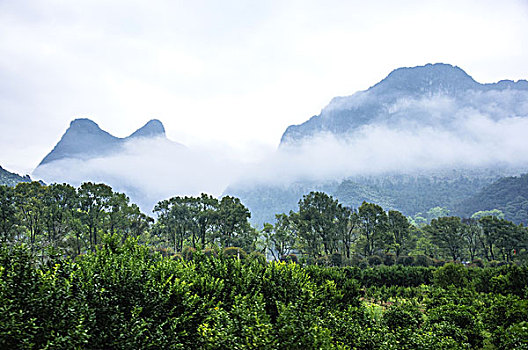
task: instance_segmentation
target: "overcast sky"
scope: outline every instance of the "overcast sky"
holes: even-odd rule
[[[372,86],[397,67],[443,62],[459,66],[479,82],[495,82],[502,79],[528,79],[528,0],[478,1],[311,1],[231,1],[196,0],[192,1],[52,1],[18,1],[0,0],[0,166],[19,173],[29,173],[53,147],[75,117],[90,117],[105,130],[119,137],[125,137],[154,117],[164,122],[169,138],[190,146],[216,143],[232,147],[242,153],[274,149],[287,125],[301,123],[317,113],[335,96],[349,95]]]

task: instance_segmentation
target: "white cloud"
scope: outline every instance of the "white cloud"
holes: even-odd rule
[[[380,80],[394,68],[442,61],[462,66],[479,81],[490,82],[505,78],[522,79],[528,69],[528,39],[527,6],[525,1],[416,1],[264,1],[260,2],[216,1],[177,2],[171,1],[112,1],[68,2],[56,1],[0,2],[0,79],[1,165],[21,170],[33,167],[54,144],[70,120],[80,115],[90,115],[104,128],[120,136],[126,135],[137,125],[152,117],[163,120],[169,136],[185,143],[197,143],[208,140],[220,140],[235,147],[255,142],[276,146],[286,125],[299,123],[320,111],[321,107],[333,97],[364,89]]]

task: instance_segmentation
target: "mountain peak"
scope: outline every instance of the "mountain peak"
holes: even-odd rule
[[[79,128],[91,127],[95,127],[99,128],[98,124],[88,118],[79,118],[72,120],[70,124],[70,127]]]
[[[165,129],[162,123],[162,122],[157,119],[153,119],[149,121],[144,125],[144,126],[137,130],[129,136],[129,138],[144,137],[155,137],[159,136],[161,137],[165,137]]]
[[[138,138],[144,138],[165,137],[165,129],[161,121],[154,119],[147,122],[144,126],[137,130],[128,137],[124,138],[118,138],[101,129],[97,123],[87,118],[79,118],[73,120],[61,139],[50,153],[44,157],[39,166],[57,160],[66,158],[83,159],[88,159],[96,157],[103,156],[120,151],[127,140]]]
[[[472,110],[495,119],[503,118],[505,116],[528,116],[528,110],[524,107],[528,92],[528,82],[522,79],[516,82],[504,80],[497,83],[483,84],[476,81],[461,68],[449,64],[437,63],[414,67],[406,67],[395,69],[384,79],[367,90],[357,92],[353,95],[334,98],[320,113],[301,124],[288,126],[281,139],[281,144],[302,140],[318,133],[331,133],[335,135],[350,134],[367,125],[382,124],[397,125],[401,127],[413,125],[428,125],[436,127],[449,127],[456,118],[460,118],[459,110]]]
[[[448,64],[440,63],[434,64],[427,64],[423,66],[409,67],[404,67],[393,70],[387,77],[370,89],[378,92],[399,91],[404,91],[408,93],[439,92],[443,92],[452,93],[457,91],[470,89],[480,85],[475,80],[459,67]]]

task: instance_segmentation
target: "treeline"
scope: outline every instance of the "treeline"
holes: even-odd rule
[[[248,253],[263,254],[269,259],[302,261],[303,263],[330,266],[419,265],[424,266],[441,265],[446,261],[464,261],[482,266],[486,264],[494,265],[503,262],[525,262],[528,258],[528,230],[524,227],[494,216],[484,216],[480,218],[439,217],[424,225],[412,225],[401,212],[394,210],[385,211],[380,205],[364,202],[356,209],[346,207],[324,192],[311,192],[299,200],[299,210],[276,215],[274,224],[266,223],[260,232],[249,224],[250,212],[236,197],[226,196],[220,199],[204,194],[198,197],[175,197],[160,201],[152,211],[157,220],[145,214],[122,193],[115,192],[105,184],[84,183],[78,189],[66,184],[43,185],[37,182],[19,183],[16,187],[0,186],[0,241],[5,244],[26,242],[33,251],[46,255],[49,249],[73,256],[95,250],[103,234],[116,234],[123,240],[131,236],[166,255],[191,254],[195,250],[208,249],[212,255],[227,248],[238,255]]]
[[[123,238],[144,236],[148,231],[154,220],[150,217],[142,213],[137,205],[130,203],[129,198],[121,193],[114,192],[111,187],[104,184],[84,183],[78,188],[65,184],[54,184],[46,186],[38,182],[18,183],[16,187],[0,186],[0,240],[2,244],[25,243],[34,251],[57,250],[69,255],[78,255],[87,251],[94,251],[104,234],[117,234]]]
[[[123,242],[120,236],[105,236],[95,250],[72,259],[53,254],[44,263],[25,245],[0,246],[0,349],[332,349],[526,349],[528,333],[527,268],[514,265],[492,268],[469,268],[451,263],[439,268],[393,266],[362,269],[353,267],[334,268],[279,262],[265,262],[255,256],[244,260],[219,253],[219,257],[207,256],[200,249],[186,259],[165,257],[130,238]]]
[[[336,200],[322,192],[312,192],[299,200],[299,211],[276,215],[276,221],[273,225],[265,223],[263,232],[267,246],[276,258],[286,258],[293,253],[299,254],[306,262],[332,266],[396,264],[427,266],[437,264],[443,264],[445,260],[458,261],[468,261],[480,265],[485,262],[496,264],[498,260],[509,262],[516,261],[527,261],[528,231],[525,227],[494,216],[484,216],[480,218],[462,219],[458,217],[442,217],[432,220],[429,224],[419,226],[411,225],[407,217],[395,210],[386,211],[379,205],[364,202],[357,210],[345,207]]]

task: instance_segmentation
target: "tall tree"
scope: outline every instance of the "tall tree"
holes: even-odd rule
[[[388,213],[387,230],[389,234],[388,236],[389,240],[389,245],[394,251],[396,257],[399,257],[405,249],[409,239],[410,233],[410,225],[408,219],[400,211],[390,210]]]
[[[36,249],[37,239],[44,231],[43,208],[43,200],[45,188],[38,182],[20,182],[15,188],[15,200],[17,208],[17,212],[20,218],[21,224],[25,229],[31,246],[34,251]]]
[[[249,219],[251,216],[250,211],[241,203],[239,198],[228,196],[224,196],[219,203],[218,218],[218,230],[217,239],[221,247],[236,246],[248,250],[253,250],[258,234],[255,229],[250,226]]]
[[[328,255],[338,251],[340,240],[339,234],[340,230],[344,230],[348,219],[346,210],[335,200],[330,196],[323,192],[311,192],[307,195],[304,195],[302,200],[299,201],[299,212],[297,222],[300,239],[304,249],[309,255],[315,258],[322,255]]]
[[[482,227],[479,223],[477,219],[470,218],[468,219],[463,219],[461,220],[463,227],[465,231],[464,238],[466,242],[467,249],[471,262],[475,259],[481,250],[481,245],[480,245],[482,233]]]
[[[387,222],[388,218],[387,215],[381,206],[371,203],[363,202],[361,206],[358,209],[358,213],[360,220],[364,241],[363,252],[365,256],[368,256],[385,249],[385,243],[387,240]]]
[[[73,186],[66,184],[53,184],[46,187],[45,188],[43,200],[43,213],[48,239],[50,244],[56,247],[73,231],[72,224],[74,220],[75,211],[80,207],[76,190]]]
[[[275,226],[268,223],[264,224],[263,234],[268,248],[275,260],[279,260],[284,256],[290,254],[293,250],[295,245],[297,233],[297,227],[293,219],[289,216],[283,213],[283,214],[275,214],[276,219]]]
[[[17,209],[15,203],[16,198],[15,195],[15,190],[11,187],[3,185],[0,185],[0,238],[2,243],[13,242],[15,238],[17,230],[17,226],[19,222],[18,217],[16,214]]]
[[[95,248],[98,243],[98,238],[99,232],[103,230],[105,221],[112,204],[111,200],[113,196],[113,192],[110,186],[103,184],[96,184],[89,182],[82,184],[78,189],[78,193],[80,204],[80,208],[82,213],[81,218],[82,224],[86,227],[89,239],[91,250],[95,250]]]
[[[455,261],[461,259],[466,246],[465,236],[466,232],[459,217],[440,217],[440,218],[432,220],[430,224],[424,228],[430,232],[434,242],[447,254]]]

